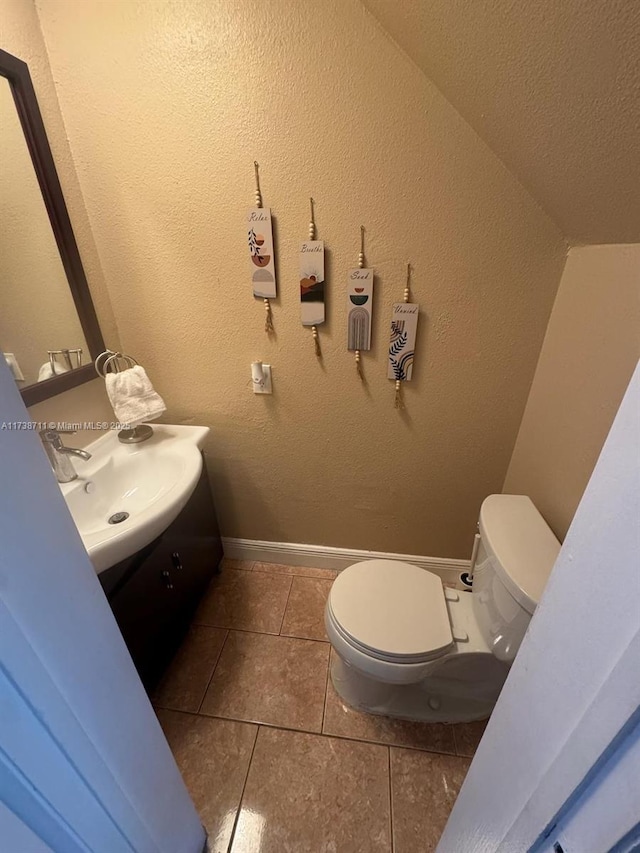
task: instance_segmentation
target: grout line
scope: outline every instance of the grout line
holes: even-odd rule
[[[223,629],[230,632],[255,635],[255,636],[278,638],[299,640],[306,643],[318,643],[324,645],[330,645],[329,640],[321,640],[288,635],[276,634],[268,632],[263,632],[252,630],[235,628],[234,627]]]
[[[197,713],[189,711],[176,711],[176,713],[182,713],[194,716],[202,716],[212,719],[217,719],[241,723],[247,725],[257,725],[266,728],[318,736],[350,742],[354,742],[389,748],[406,749],[421,753],[440,755],[457,758],[455,753],[403,744],[369,740],[365,740],[361,737],[354,737],[309,729],[292,728],[281,724],[270,723],[260,720],[250,720],[227,716],[220,714]]]
[[[260,726],[258,725],[255,736],[245,776],[239,801],[229,842],[227,849],[227,853],[231,853],[240,814],[242,810],[242,805],[245,793],[247,783],[255,751],[258,737],[260,730]]]
[[[388,747],[388,760],[389,782],[389,814],[391,852],[394,853],[395,848],[395,844],[393,826],[393,796],[392,777],[391,754],[391,747]]]
[[[327,667],[327,674],[325,682],[325,691],[323,704],[323,708],[321,728],[321,733],[324,733],[324,726],[328,696],[328,688],[330,675],[331,661],[332,655],[332,651],[330,648],[329,653]]]
[[[216,628],[220,630],[233,631],[239,633],[250,634],[254,634],[262,636],[279,637],[277,636],[289,637],[289,635],[283,635],[270,631],[260,631],[255,629],[239,628],[232,626],[213,625],[208,623],[196,623],[196,627],[205,627]],[[318,642],[328,643],[328,640],[315,640]],[[295,637],[293,639],[305,639],[307,638]]]
[[[291,594],[293,583],[293,577],[290,577],[290,583],[287,598],[283,612],[278,633],[279,636],[282,636],[282,630]]]
[[[287,639],[295,639],[306,640],[314,642],[319,642],[329,646],[330,641],[328,639],[324,639],[316,637],[312,637],[290,634],[281,634],[277,636],[280,636]]]
[[[230,632],[227,628],[226,631],[225,636],[218,655],[216,660],[199,704],[197,713],[199,714],[203,704],[210,685],[220,660]]]

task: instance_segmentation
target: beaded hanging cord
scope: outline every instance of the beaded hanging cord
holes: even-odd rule
[[[310,211],[309,234],[309,240],[314,241],[316,238],[316,230],[314,214],[314,201],[312,197],[310,199]],[[316,357],[320,359],[322,358],[322,353],[320,345],[318,330],[316,324],[311,326]]]
[[[360,226],[361,238],[361,242],[358,262],[358,266],[361,270],[365,266],[364,243],[365,229],[363,225]],[[362,370],[360,349],[355,349],[355,357],[356,371],[359,378],[364,382],[364,375]]]
[[[395,408],[402,410],[404,408],[404,404],[402,396],[402,380],[396,380],[395,385]],[[403,302],[408,304],[410,297],[410,288],[411,268],[411,264],[407,263],[407,276],[405,290],[404,288]]]
[[[268,335],[274,331],[273,319],[271,309],[270,301],[267,297],[263,299],[266,314],[265,319],[265,331]],[[256,186],[255,193],[255,203],[257,208],[262,208],[263,204],[260,186],[259,175],[259,165],[257,161],[254,161],[255,179]]]

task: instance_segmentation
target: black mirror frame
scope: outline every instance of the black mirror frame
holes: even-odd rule
[[[81,367],[21,389],[21,394],[26,405],[30,406],[96,378],[93,362],[99,354],[105,350],[105,346],[69,216],[27,64],[14,56],[0,49],[0,76],[5,77],[9,82],[19,118],[69,285],[92,361]]]

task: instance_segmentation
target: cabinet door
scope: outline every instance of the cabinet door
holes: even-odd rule
[[[159,676],[176,644],[176,614],[180,609],[180,591],[172,581],[167,551],[160,544],[140,566],[121,589],[111,598],[110,603],[117,622],[138,671],[145,686],[150,686]]]
[[[180,591],[181,598],[188,610],[192,613],[222,558],[222,547],[206,469],[204,467],[200,480],[187,506],[162,536],[161,548],[167,551],[173,580]]]

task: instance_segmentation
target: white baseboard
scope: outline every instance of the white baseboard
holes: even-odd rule
[[[470,560],[440,558],[403,554],[342,548],[327,546],[253,540],[222,537],[225,556],[231,559],[277,563],[285,565],[341,570],[356,562],[372,559],[398,560],[410,563],[432,571],[446,581],[457,582],[461,574],[470,569]]]

